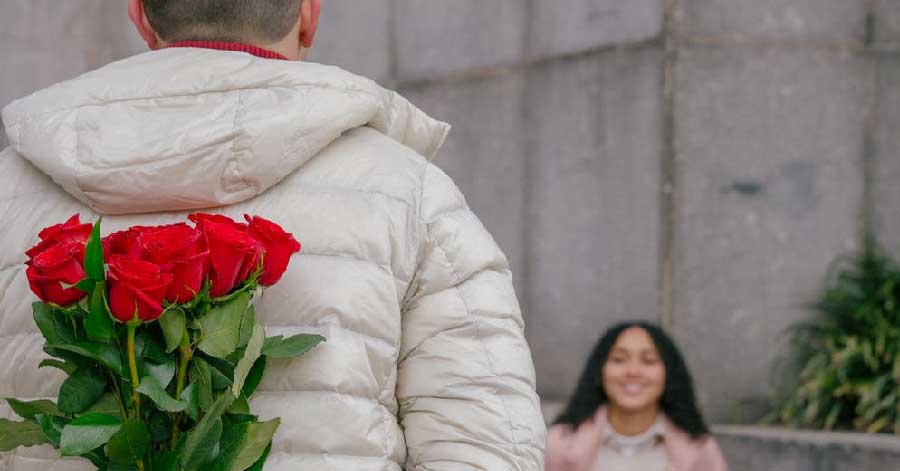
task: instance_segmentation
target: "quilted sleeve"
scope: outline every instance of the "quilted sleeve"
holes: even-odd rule
[[[507,259],[478,219],[467,206],[462,195],[449,177],[430,163],[425,174],[421,211],[423,234],[418,268],[404,304],[397,392],[408,451],[407,471],[481,470],[488,471],[536,471],[542,469],[545,428],[535,388],[534,370],[529,348],[524,336],[522,317],[513,287]]]

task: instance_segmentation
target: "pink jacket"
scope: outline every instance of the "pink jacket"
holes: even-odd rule
[[[554,425],[549,431],[545,455],[545,471],[596,471],[596,460],[607,424],[605,408],[601,407],[594,416],[575,431],[569,425]],[[698,440],[693,438],[666,419],[665,445],[669,462],[668,471],[727,471],[727,465],[719,447],[713,437],[706,437]]]

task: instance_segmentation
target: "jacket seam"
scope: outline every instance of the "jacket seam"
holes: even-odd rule
[[[344,92],[365,95],[377,101],[377,97],[370,91],[344,87],[340,87],[328,84],[297,84],[293,85],[270,85],[263,87],[237,87],[225,90],[214,90],[191,93],[168,94],[156,96],[148,96],[124,98],[119,98],[75,105],[55,108],[33,114],[24,114],[16,119],[17,134],[21,142],[21,128],[23,124],[51,114],[69,111],[77,111],[83,108],[138,101],[147,101],[171,98],[178,98],[197,97],[207,95],[226,95],[230,93],[237,92],[278,89],[314,88],[327,89],[333,89]]]

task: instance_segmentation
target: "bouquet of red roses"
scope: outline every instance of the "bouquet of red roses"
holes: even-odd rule
[[[27,252],[27,277],[31,288],[41,301],[33,304],[34,320],[46,340],[44,351],[51,356],[38,366],[59,368],[68,375],[59,389],[58,402],[6,400],[23,421],[0,420],[0,451],[39,444],[52,444],[65,456],[82,456],[101,470],[179,471],[196,469],[234,471],[263,468],[279,419],[261,422],[250,412],[248,401],[263,377],[267,358],[291,358],[301,355],[326,339],[317,335],[266,337],[264,327],[255,319],[253,302],[263,288],[279,281],[300,244],[277,224],[257,216],[245,216],[247,223],[239,223],[224,215],[190,214],[194,226],[183,223],[151,227],[136,226],[100,239],[100,224],[82,224],[77,214],[66,222],[40,231],[40,242]]]

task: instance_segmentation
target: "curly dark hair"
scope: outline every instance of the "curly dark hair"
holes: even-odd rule
[[[634,327],[642,328],[649,334],[664,364],[666,377],[664,389],[659,406],[673,423],[694,438],[700,438],[710,433],[696,402],[692,379],[685,362],[674,342],[659,326],[647,322],[635,321],[617,324],[611,328],[602,336],[588,359],[575,391],[563,412],[556,419],[555,424],[567,424],[576,428],[594,415],[598,408],[609,401],[602,384],[601,371],[616,341],[625,330]]]

